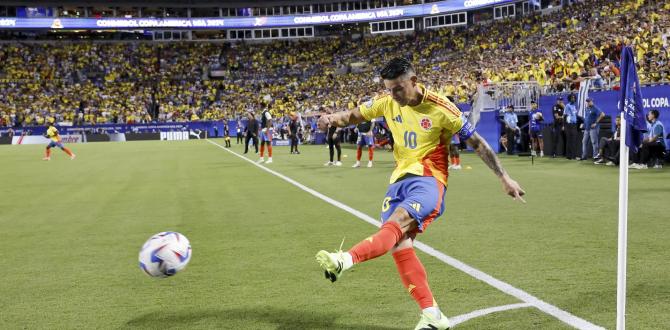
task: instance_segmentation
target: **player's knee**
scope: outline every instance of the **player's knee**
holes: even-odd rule
[[[387,222],[395,222],[399,224],[403,233],[411,232],[418,227],[416,222],[409,213],[409,212],[402,207],[397,207],[391,215],[387,220]]]
[[[413,241],[414,237],[410,237],[407,233],[401,240],[392,248],[390,252],[393,253],[397,252],[397,251],[406,249],[413,248]]]

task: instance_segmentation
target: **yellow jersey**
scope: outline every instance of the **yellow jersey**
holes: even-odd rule
[[[469,138],[472,133],[471,126],[463,121],[460,110],[453,103],[420,85],[424,97],[418,106],[401,106],[388,95],[381,95],[370,101],[360,106],[360,112],[367,121],[383,116],[386,121],[394,139],[394,156],[397,165],[389,179],[392,184],[407,174],[422,176],[432,176],[446,186],[448,175],[448,146],[453,135],[459,133],[463,140]]]
[[[54,127],[56,126],[52,126],[48,128],[46,133],[48,138],[55,142],[60,142],[61,140],[58,130]]]

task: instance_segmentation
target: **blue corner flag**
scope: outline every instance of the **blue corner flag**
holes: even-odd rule
[[[637,152],[639,146],[641,145],[643,133],[647,131],[646,122],[643,111],[643,105],[640,85],[638,77],[632,48],[627,46],[623,48],[622,52],[621,79],[621,90],[619,106],[620,112],[624,112],[627,126],[627,133],[625,138],[625,142],[632,152]]]

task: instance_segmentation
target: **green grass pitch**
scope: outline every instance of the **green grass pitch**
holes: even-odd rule
[[[70,145],[78,157],[73,162],[56,149],[50,162],[41,161],[44,146],[1,146],[0,153],[0,236],[1,240],[0,329],[184,328],[251,329],[411,329],[418,321],[419,310],[401,285],[390,255],[359,265],[334,284],[325,280],[313,257],[319,249],[336,249],[345,236],[345,249],[374,232],[376,228],[203,140],[183,142],[94,143]],[[604,327],[615,328],[618,169],[565,160],[537,159],[532,166],[528,158],[503,157],[503,164],[527,191],[527,204],[516,203],[504,195],[497,179],[474,154],[465,154],[462,163],[473,168],[451,173],[445,214],[419,237],[420,241],[577,316]],[[627,322],[630,329],[670,329],[669,228],[670,170],[650,170],[630,173],[628,293]],[[288,147],[275,147],[274,163],[266,166],[377,219],[393,163],[390,153],[377,150],[375,168],[351,169],[355,151],[346,146],[343,168],[324,167],[328,150],[322,146],[301,146],[302,155],[288,155]],[[435,298],[449,317],[520,301],[421,252]],[[150,279],[138,268],[137,255],[142,243],[156,232],[176,230],[190,238],[194,256],[185,271],[169,279]],[[457,329],[565,329],[569,326],[535,308],[524,308],[487,315],[460,324]],[[241,152],[241,146],[233,144],[233,151]]]

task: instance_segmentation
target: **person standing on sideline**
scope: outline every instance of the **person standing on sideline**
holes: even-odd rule
[[[565,106],[564,112],[564,116],[566,145],[565,154],[567,159],[579,159],[580,153],[577,148],[579,137],[578,138],[579,131],[577,125],[577,117],[578,111],[576,103],[577,99],[576,94],[572,94],[568,96],[568,102]]]
[[[565,106],[563,102],[563,98],[559,97],[556,104],[553,107],[552,112],[553,116],[552,131],[553,138],[552,142],[552,158],[556,158],[560,149],[565,155],[565,142],[566,138],[565,131],[564,114]]]
[[[329,151],[329,161],[323,165],[326,166],[342,166],[341,159],[341,149],[340,142],[342,129],[334,125],[330,125],[327,130],[327,140]],[[337,161],[334,161],[334,154],[337,150]]]
[[[515,147],[516,135],[520,133],[520,130],[518,126],[518,117],[514,111],[514,107],[512,105],[508,105],[504,114],[504,118],[503,116],[505,127],[507,145],[506,147],[508,155],[513,155]]]
[[[298,116],[294,111],[289,114],[290,121],[288,125],[288,131],[290,142],[291,149],[290,150],[291,154],[301,154],[298,150],[299,138],[298,140],[299,127],[300,125]]]
[[[244,154],[248,153],[249,142],[252,141],[255,148],[255,153],[258,153],[258,140],[257,136],[259,128],[258,123],[254,116],[253,112],[249,111],[247,114],[248,120],[245,130],[246,139],[245,140],[245,149]]]
[[[538,108],[536,101],[531,101],[531,110],[529,114],[529,133],[531,140],[531,153],[533,156],[537,156],[537,151],[539,151],[539,156],[544,158],[544,145],[543,136],[541,130],[542,129],[541,124],[544,120],[541,112]]]
[[[582,142],[582,151],[581,160],[586,160],[589,143],[592,147],[593,157],[595,161],[601,157],[598,153],[599,131],[600,127],[599,123],[606,115],[593,103],[593,99],[587,97],[587,107],[584,113],[584,121],[583,126],[584,132]]]
[[[236,131],[237,135],[236,136],[236,144],[244,143],[243,133],[242,128],[242,124],[240,120],[237,120],[237,124]]]

